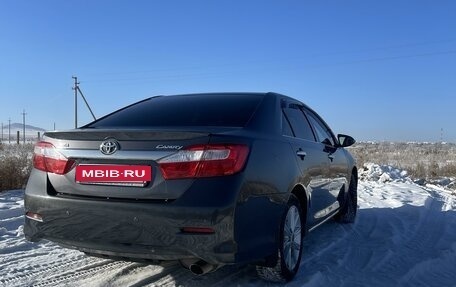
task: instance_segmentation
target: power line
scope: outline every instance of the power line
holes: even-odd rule
[[[189,73],[170,75],[163,75],[149,76],[130,78],[124,78],[84,81],[90,83],[109,83],[116,82],[116,84],[121,84],[127,82],[148,82],[154,80],[192,78],[205,77],[214,77],[227,76],[232,74],[249,73],[260,68],[256,67],[254,68],[244,68],[228,71],[230,70],[225,70],[218,72],[211,72]],[[275,68],[276,71],[285,70],[300,70],[305,69],[307,70],[325,67],[340,66],[364,63],[388,61],[412,58],[428,57],[433,56],[456,54],[456,50],[448,50],[446,51],[442,51],[394,56],[377,57],[350,61],[342,61],[337,63],[327,64],[319,64],[297,67],[289,67]]]
[[[83,99],[86,105],[94,120],[96,120],[96,118],[93,112],[86,99],[79,87],[78,85],[77,88],[77,92],[78,90]]]
[[[426,57],[433,56],[443,55],[456,54],[456,50],[448,50],[450,51],[434,52],[417,54],[398,56],[381,57],[375,58],[357,60],[342,62],[337,63],[333,64],[321,65],[316,65],[312,67],[320,67],[335,66],[348,65],[361,63],[378,62],[396,60],[412,58]]]
[[[426,46],[436,44],[449,43],[456,42],[456,38],[447,38],[449,39],[436,40],[402,44],[392,45],[367,49],[352,50],[346,51],[339,51],[323,53],[315,53],[306,55],[309,57],[322,57],[334,55],[352,54],[386,50],[398,49],[414,47]],[[91,75],[98,76],[104,76],[125,75],[138,74],[157,73],[178,71],[187,70],[194,70],[204,68],[221,68],[226,67],[235,66],[235,64],[230,64],[212,65],[208,67],[206,66],[190,66],[182,68],[167,68],[163,69],[143,70],[136,71],[118,72],[94,73]],[[86,83],[98,82],[113,81],[113,82],[124,79],[111,79],[107,80],[93,80],[83,81]],[[243,61],[243,64],[261,64],[266,62],[264,61],[256,61],[252,60],[250,61]],[[301,57],[291,57],[287,59],[293,61],[298,60],[303,58]],[[278,60],[278,62],[282,62],[285,60],[283,59]]]

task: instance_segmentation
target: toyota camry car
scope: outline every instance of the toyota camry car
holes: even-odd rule
[[[355,143],[352,137],[340,134],[336,137],[328,126],[318,114],[298,100],[277,93],[212,93],[152,97],[123,108],[75,130],[47,132],[34,148],[33,167],[25,193],[25,234],[28,240],[35,241],[46,239],[91,255],[136,260],[178,260],[195,274],[204,274],[226,264],[256,264],[259,276],[271,281],[290,281],[297,272],[303,252],[303,239],[306,234],[332,217],[342,223],[354,222],[357,209],[357,170],[353,158],[345,148]]]

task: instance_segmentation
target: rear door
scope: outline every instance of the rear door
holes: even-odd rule
[[[311,110],[304,108],[304,111],[314,131],[317,140],[322,146],[325,153],[326,153],[329,160],[329,180],[330,202],[334,208],[331,212],[338,207],[338,203],[337,198],[341,191],[347,183],[347,168],[348,166],[346,157],[344,152],[341,148],[337,147],[336,140],[331,130],[319,116]]]
[[[283,116],[283,133],[288,136],[290,142],[296,155],[296,159],[300,167],[302,176],[300,180],[310,193],[311,197],[309,215],[309,219],[313,222],[308,222],[313,226],[325,218],[327,208],[331,203],[332,198],[329,188],[329,164],[328,155],[325,150],[323,145],[317,141],[310,125],[302,110],[302,104],[287,101],[287,104],[282,108]]]

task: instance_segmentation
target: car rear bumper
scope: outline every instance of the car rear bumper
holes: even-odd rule
[[[172,203],[128,202],[61,197],[26,193],[25,198],[25,206],[26,210],[42,215],[43,223],[26,217],[24,230],[26,238],[32,241],[47,239],[67,247],[101,255],[158,260],[171,260],[187,258],[198,258],[214,264],[223,264],[236,263],[238,246],[234,238],[233,223],[234,207],[219,208],[213,207],[191,207],[177,206]],[[188,233],[182,231],[182,227],[211,227],[215,232],[210,234]]]

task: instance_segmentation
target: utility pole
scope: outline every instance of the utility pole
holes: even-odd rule
[[[8,127],[8,143],[11,143],[11,120],[9,117],[8,122],[9,122]]]
[[[3,138],[4,134],[3,136],[4,129],[3,122],[1,122],[1,131],[2,129],[1,142],[0,143],[4,142],[3,141]]]
[[[24,145],[26,143],[26,139],[25,126],[25,117],[26,115],[25,108],[22,113],[21,113],[23,117],[23,141]]]
[[[77,98],[78,92],[79,92],[86,105],[92,116],[95,121],[96,119],[96,118],[86,99],[81,90],[79,87],[79,83],[80,84],[77,80],[77,77],[73,76],[72,78],[74,79],[74,87],[72,88],[75,92],[75,130],[77,127]]]
[[[72,88],[74,91],[74,98],[75,114],[75,130],[77,127],[77,100],[78,86],[79,82],[77,81],[77,77],[73,76],[72,77],[74,80],[74,87]]]

